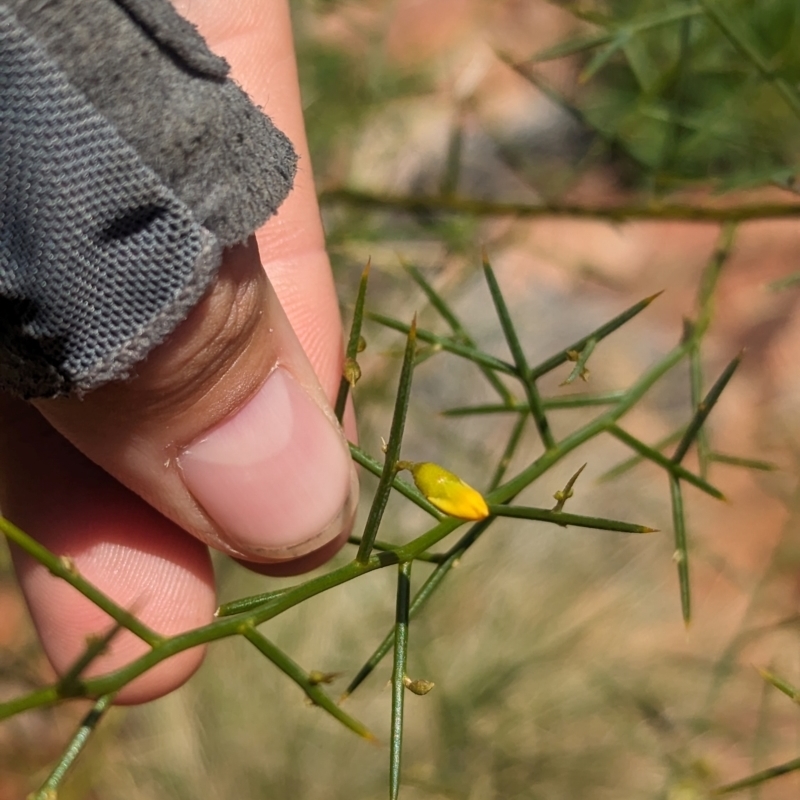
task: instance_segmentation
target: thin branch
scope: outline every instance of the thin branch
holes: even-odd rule
[[[399,794],[401,765],[406,669],[408,650],[408,640],[411,562],[399,563],[398,570],[394,647],[394,662],[392,680],[392,707],[390,757],[390,800],[396,800]]]
[[[485,250],[483,256],[483,266],[485,278],[495,307],[496,312],[528,400],[529,409],[545,448],[549,450],[555,447],[555,440],[543,408],[541,397],[535,383],[535,378],[531,373],[508,308]]]
[[[398,386],[394,411],[382,472],[364,529],[356,558],[359,563],[363,564],[368,561],[372,547],[372,543],[376,538],[382,517],[391,492],[401,448],[404,428],[409,403],[413,372],[413,365],[416,346],[416,316],[409,329]]]
[[[153,648],[164,641],[163,637],[145,625],[134,615],[120,606],[80,575],[75,565],[69,557],[55,555],[5,518],[0,517],[0,530],[6,538],[48,569],[50,573],[66,582],[82,594],[95,605],[106,613],[122,627],[128,630]]]
[[[361,331],[364,313],[364,306],[371,264],[369,259],[362,272],[356,298],[350,332],[346,349],[342,375],[335,405],[335,415],[341,424],[346,406],[348,394],[360,377],[360,368],[356,360],[361,340]]]
[[[251,625],[245,624],[241,626],[240,633],[264,655],[301,688],[313,704],[322,708],[346,727],[368,741],[376,741],[375,736],[360,722],[342,710],[325,692],[317,681],[312,680],[306,672],[284,652],[265,637]]]
[[[31,800],[53,800],[57,795],[59,786],[70,769],[84,749],[98,725],[113,704],[114,694],[107,694],[97,700],[90,711],[82,720],[75,734],[65,749],[58,762],[38,791],[31,795]]]
[[[523,218],[566,217],[622,222],[641,220],[703,222],[741,222],[770,219],[790,219],[800,217],[800,203],[744,203],[727,207],[715,207],[706,205],[677,203],[653,203],[612,206],[598,206],[563,204],[534,205],[522,203],[507,203],[438,196],[377,194],[342,188],[322,191],[319,196],[320,203],[326,205],[339,205],[385,211],[405,211],[416,214],[447,213],[478,217],[502,217],[509,216]]]

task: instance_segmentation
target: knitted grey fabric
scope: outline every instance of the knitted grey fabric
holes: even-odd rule
[[[13,0],[0,4],[0,389],[28,398],[86,392],[108,381],[129,376],[135,364],[178,325],[202,296],[218,269],[222,248],[243,241],[275,211],[291,187],[297,160],[290,143],[227,77],[227,63],[210,52],[196,30],[163,0]]]

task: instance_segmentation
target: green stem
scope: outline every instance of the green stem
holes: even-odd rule
[[[423,329],[417,329],[416,334],[417,339],[433,345],[438,348],[471,361],[480,367],[484,366],[498,372],[518,377],[516,369],[513,365],[492,356],[452,338],[438,335]],[[379,313],[367,312],[366,317],[386,327],[408,335],[411,326],[403,322]]]
[[[375,737],[364,725],[341,709],[325,692],[318,683],[311,680],[306,672],[284,652],[258,631],[252,625],[245,623],[240,626],[240,633],[277,667],[301,688],[313,704],[322,708],[346,727],[360,736],[370,741],[375,741]]]
[[[699,342],[693,340],[689,354],[690,374],[690,395],[692,407],[695,413],[701,408],[702,399],[703,376]],[[708,473],[710,448],[706,430],[702,428],[697,433],[696,439],[700,478],[707,479]]]
[[[55,555],[5,518],[0,517],[0,531],[14,544],[48,569],[50,573],[68,583],[109,616],[122,627],[128,630],[152,648],[163,642],[164,638],[142,623],[131,613],[117,604],[80,575],[72,561],[68,557]]]
[[[409,275],[417,284],[426,296],[431,304],[450,327],[456,339],[471,347],[476,347],[475,343],[457,316],[446,302],[427,280],[420,270],[408,263],[402,262],[404,268]],[[514,399],[511,393],[492,369],[484,365],[480,365],[479,368],[506,406],[513,404]]]
[[[697,319],[693,326],[692,337],[695,341],[699,341],[705,334],[710,324],[713,313],[713,297],[722,270],[730,255],[734,242],[737,229],[735,222],[727,221],[722,227],[713,253],[701,277],[698,291],[697,306],[698,310]]]
[[[310,598],[374,570],[397,564],[399,559],[395,553],[375,553],[365,565],[354,561],[339,568],[281,592],[271,600],[240,614],[218,618],[211,623],[164,640],[148,652],[116,671],[94,678],[87,678],[80,682],[79,688],[67,692],[56,684],[0,704],[0,721],[27,709],[51,706],[75,696],[98,697],[118,690],[165,659],[189,649],[240,634],[242,624],[258,625],[283,613],[290,608]]]
[[[597,394],[581,393],[572,394],[561,397],[542,397],[542,407],[546,410],[568,409],[612,405],[624,398],[625,393],[621,391],[611,391]],[[451,408],[441,412],[443,416],[462,416],[522,412],[529,412],[529,404],[521,402],[516,402],[508,404],[495,403]]]
[[[82,752],[98,725],[113,703],[114,693],[100,697],[86,716],[82,720],[75,734],[65,749],[57,764],[36,793],[31,796],[32,800],[52,800],[57,796],[58,788],[69,770]]]
[[[507,203],[428,195],[413,196],[370,193],[344,188],[323,191],[318,197],[322,205],[340,205],[386,211],[405,211],[416,214],[442,212],[479,217],[487,216],[496,217],[512,216],[521,218],[566,217],[622,222],[639,220],[682,221],[698,223],[721,222],[740,222],[770,219],[790,219],[800,217],[800,203],[744,203],[727,207],[717,207],[692,204],[651,202],[652,203],[611,206],[595,206],[552,203],[544,204]]]
[[[439,564],[444,558],[443,554],[429,553],[421,553],[414,560],[430,563]],[[376,539],[373,543],[373,549],[377,551],[396,553],[397,545],[381,541]],[[348,537],[348,543],[356,546],[360,546],[361,538],[357,536],[352,535]]]
[[[356,361],[359,345],[364,312],[364,306],[371,264],[368,259],[361,276],[354,308],[353,318],[345,354],[345,368],[355,368],[360,375]],[[347,375],[343,374],[341,379],[335,406],[335,415],[341,424],[349,392],[351,388],[351,383]]]
[[[396,475],[391,484],[394,489],[438,520],[443,518],[443,514],[427,500],[416,487]],[[383,472],[383,465],[356,445],[350,443],[350,452],[354,461],[380,478]]]
[[[618,477],[649,458],[639,452],[637,454],[621,462],[600,475],[597,479],[598,482],[604,482],[609,481]],[[648,448],[659,452],[668,446],[677,443],[683,435],[685,428],[681,428],[662,438]]]
[[[536,378],[541,377],[569,360],[569,352],[583,352],[591,341],[599,342],[617,330],[648,307],[663,292],[658,292],[634,304],[615,317],[546,360],[531,369],[531,375]]]
[[[394,662],[392,678],[392,705],[390,759],[390,800],[397,800],[399,793],[400,783],[404,708],[406,667],[408,652],[410,581],[412,562],[399,563],[398,576],[394,644]]]
[[[373,542],[377,536],[378,531],[393,485],[396,474],[409,402],[413,375],[413,366],[416,347],[416,317],[409,330],[399,381],[389,439],[386,449],[383,469],[364,529],[356,558],[359,563],[364,564],[369,560]]]
[[[741,354],[729,363],[726,368],[708,392],[706,396],[698,406],[687,428],[672,457],[673,463],[679,463],[685,456],[694,439],[700,430],[705,421],[741,362]]]
[[[669,474],[685,480],[716,499],[725,499],[723,493],[682,466],[653,448],[648,446],[615,424],[608,427],[609,433],[645,458],[651,461],[666,470]]]
[[[730,794],[759,785],[765,782],[789,773],[800,770],[800,758],[796,758],[782,764],[763,770],[745,778],[735,782],[727,784],[712,790],[712,795],[719,796]]]
[[[680,483],[675,475],[670,474],[669,478],[673,521],[675,547],[674,554],[678,572],[682,614],[685,625],[688,626],[691,620],[691,599],[688,554],[684,508]]]
[[[562,440],[553,451],[548,451],[512,480],[487,494],[487,502],[494,504],[506,503],[571,451],[608,429],[634,405],[653,385],[685,356],[688,346],[684,343],[675,348],[645,374],[625,393],[625,397],[617,403],[613,409]],[[453,566],[492,523],[494,518],[490,517],[471,527],[446,555],[445,559],[431,574],[413,599],[410,609],[412,617],[422,609],[427,601],[439,587]],[[423,553],[458,526],[458,522],[453,520],[444,521],[396,553],[401,560],[412,557],[415,546]],[[391,630],[356,675],[343,694],[342,699],[350,695],[368,676],[391,648],[394,634]]]
[[[491,525],[494,518],[490,517],[471,527],[446,554],[441,564],[429,575],[412,600],[409,611],[410,618],[414,618],[423,607],[439,586],[452,568],[464,554]],[[368,677],[390,650],[394,641],[394,628],[392,628],[381,643],[367,660],[345,690],[339,702],[347,698]]]
[[[594,529],[640,534],[655,532],[653,528],[641,525],[614,520],[587,516],[545,509],[519,506],[489,505],[491,515],[513,518],[541,521],[555,524],[564,527],[571,525]]]
[[[508,308],[485,252],[483,256],[483,266],[485,278],[503,331],[526,395],[531,415],[544,445],[547,451],[555,447],[555,440],[549,425],[536,384],[535,378],[531,373]]]
[[[528,419],[528,414],[520,414],[512,430],[503,453],[498,463],[494,473],[489,483],[489,491],[494,490],[500,484],[521,441]]]

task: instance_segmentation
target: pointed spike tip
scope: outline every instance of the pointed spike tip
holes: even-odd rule
[[[756,665],[750,665],[758,672],[762,679],[771,683],[772,674],[766,669]]]
[[[362,271],[362,280],[366,279],[369,275],[371,270],[371,256],[369,256],[365,265]]]
[[[648,305],[651,303],[666,291],[663,289],[643,299],[642,303]]]

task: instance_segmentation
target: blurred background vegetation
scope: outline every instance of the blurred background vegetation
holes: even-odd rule
[[[719,785],[800,755],[800,709],[762,680],[752,666],[767,667],[800,685],[800,551],[797,480],[800,427],[799,290],[767,287],[799,270],[800,231],[794,186],[800,143],[800,7],[795,0],[621,0],[549,3],[542,0],[296,0],[293,5],[307,126],[331,252],[346,317],[366,257],[374,261],[369,308],[434,326],[435,316],[400,264],[413,263],[448,298],[486,350],[507,356],[478,268],[485,245],[509,300],[531,363],[556,351],[644,296],[667,289],[650,309],[598,348],[590,363],[592,391],[624,388],[676,342],[717,237],[718,223],[692,221],[695,207],[733,215],[752,208],[718,286],[714,321],[703,358],[710,376],[746,345],[747,359],[708,422],[719,449],[778,463],[780,471],[754,472],[718,463],[711,474],[731,502],[723,505],[687,489],[695,599],[694,623],[683,628],[675,574],[667,479],[644,465],[609,483],[596,479],[628,455],[618,442],[598,439],[530,488],[523,500],[543,507],[585,460],[571,511],[640,521],[664,531],[642,539],[502,521],[472,550],[428,609],[411,625],[411,672],[437,683],[431,695],[407,699],[403,796],[409,800],[551,798],[695,800]],[[242,641],[213,646],[201,672],[182,690],[145,708],[114,711],[61,793],[62,798],[368,798],[385,796],[387,751],[363,743],[321,713],[305,707],[301,693]],[[481,489],[494,469],[513,421],[504,417],[443,417],[441,410],[492,398],[464,364],[435,359],[418,368],[403,457],[440,461]],[[343,672],[342,689],[394,620],[394,575],[378,572],[308,602],[269,624],[270,637],[306,667]],[[84,709],[71,707],[14,718],[0,727],[0,798],[17,798],[40,782]],[[397,335],[368,323],[357,402],[362,446],[375,455],[388,431],[401,342]],[[6,698],[50,678],[18,599],[4,553],[0,592],[0,693]],[[686,374],[677,374],[626,417],[626,427],[653,443],[685,421],[691,409]],[[388,662],[348,702],[348,709],[388,740]],[[220,559],[218,569],[223,600],[280,586]],[[401,542],[420,530],[421,512],[393,497],[380,538]],[[794,773],[742,794],[765,799],[800,797],[800,778]],[[554,413],[558,436],[587,420],[586,410]],[[609,209],[635,209],[636,222],[608,222]],[[519,459],[528,463],[540,447],[532,433]],[[546,379],[542,392],[554,394],[565,375]],[[363,494],[368,500],[376,483],[365,474]]]

